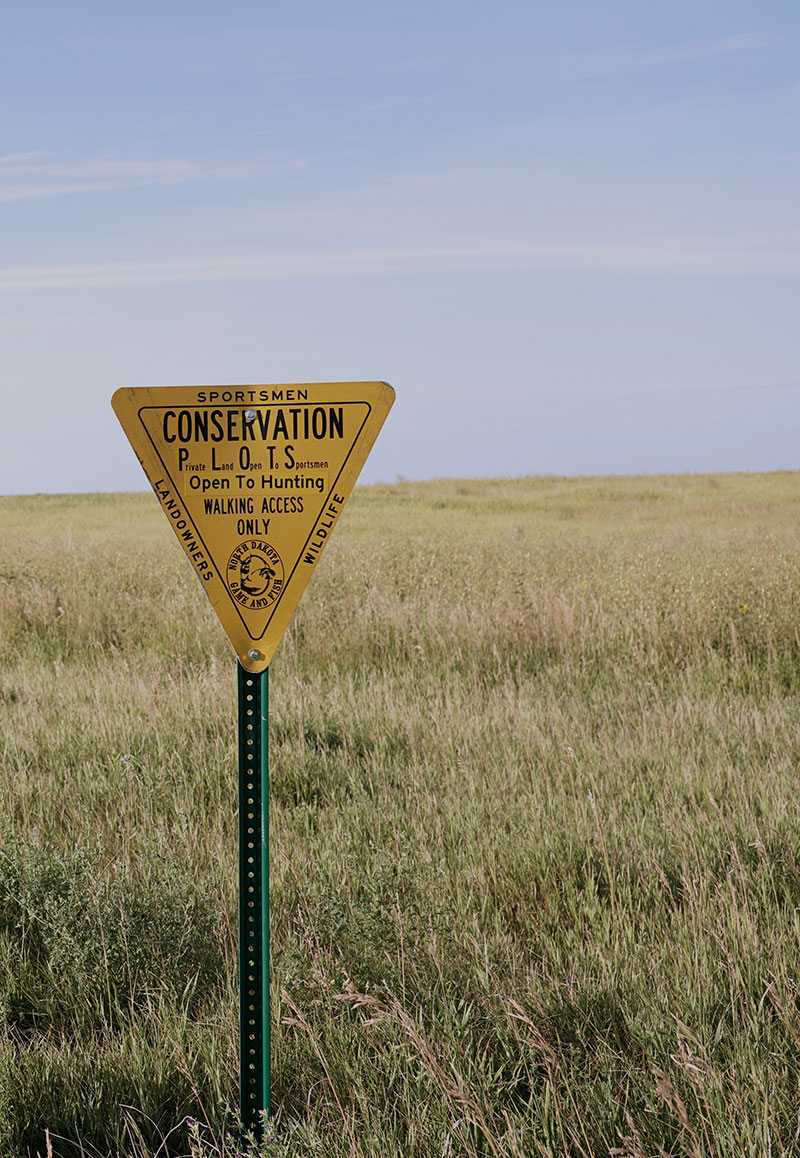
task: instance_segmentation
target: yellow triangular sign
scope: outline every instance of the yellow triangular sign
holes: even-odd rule
[[[154,490],[244,667],[256,673],[267,667],[395,398],[394,390],[384,382],[221,387],[148,387],[119,389],[111,402]]]

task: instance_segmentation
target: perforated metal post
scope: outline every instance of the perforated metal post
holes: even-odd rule
[[[239,966],[240,1002],[240,1114],[244,1130],[261,1138],[264,1115],[270,1112],[270,1013],[269,968],[268,725],[268,670],[254,675],[238,664],[239,773]]]

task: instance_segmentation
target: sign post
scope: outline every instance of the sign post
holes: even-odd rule
[[[214,387],[146,387],[117,389],[111,403],[137,456],[238,657],[240,1089],[240,1110],[243,1128],[259,1137],[270,1106],[268,719],[268,666],[394,401],[394,390],[383,382]]]
[[[268,682],[269,670],[250,674],[238,664],[239,807],[239,875],[240,1113],[244,1130],[259,1135],[262,1113],[270,1113],[270,1034],[269,933]]]

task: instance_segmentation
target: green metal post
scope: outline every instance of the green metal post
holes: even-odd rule
[[[240,1113],[244,1131],[261,1138],[264,1115],[270,1112],[269,888],[268,739],[268,669],[261,673],[250,673],[238,664],[239,778],[239,972],[240,994]]]

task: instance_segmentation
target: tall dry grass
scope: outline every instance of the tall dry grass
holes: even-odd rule
[[[265,1154],[329,1156],[791,1155],[800,1152],[800,830],[797,815],[800,724],[798,475],[439,482],[357,490],[272,666],[272,879],[274,1116]],[[0,981],[0,1151],[2,1155],[233,1155],[236,1093],[234,658],[152,497],[137,495],[7,499],[0,501]]]

